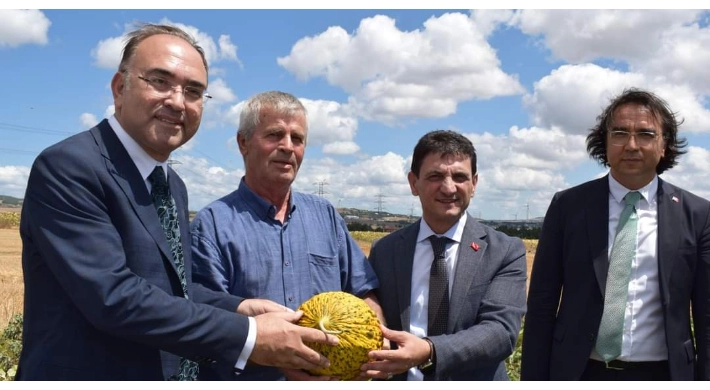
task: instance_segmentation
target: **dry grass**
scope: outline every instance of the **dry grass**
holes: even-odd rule
[[[357,243],[366,255],[369,255],[373,238],[384,236],[387,233],[358,232],[351,232]],[[529,284],[531,270],[534,257],[538,242],[538,239],[524,239],[523,242],[526,248],[526,253],[528,284]]]
[[[22,313],[23,307],[23,284],[21,258],[22,245],[18,228],[10,228],[8,229],[0,229],[0,329],[4,329],[12,316],[18,313]]]
[[[23,305],[23,285],[21,261],[21,256],[22,246],[18,228],[11,228],[9,229],[0,229],[0,329],[4,328],[12,316],[17,313],[22,313]],[[533,259],[537,245],[537,240],[523,240],[526,247],[526,253],[528,277],[528,282]],[[357,243],[367,256],[369,254],[373,238],[369,236],[357,236],[358,232],[353,232]],[[376,236],[383,236],[387,233],[380,233]]]

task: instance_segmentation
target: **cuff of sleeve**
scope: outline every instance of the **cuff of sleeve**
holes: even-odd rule
[[[249,328],[247,338],[238,360],[234,367],[234,371],[236,375],[241,374],[244,369],[253,350],[255,343],[256,339],[257,327],[255,319],[252,317],[248,317],[249,324]]]

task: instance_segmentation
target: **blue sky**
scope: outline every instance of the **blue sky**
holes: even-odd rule
[[[680,131],[689,140],[689,153],[662,178],[707,198],[710,192],[710,12],[686,10],[301,10],[0,10],[0,67],[4,76],[0,110],[0,194],[22,197],[32,162],[41,149],[88,128],[114,112],[109,83],[119,61],[122,37],[137,22],[175,23],[192,33],[206,50],[210,68],[210,92],[214,97],[206,108],[200,129],[192,141],[173,153],[174,166],[188,186],[191,209],[196,210],[235,189],[245,169],[234,139],[242,102],[258,92],[277,89],[299,96],[309,111],[309,144],[294,189],[315,194],[321,181],[327,197],[335,206],[377,209],[378,194],[384,194],[382,208],[388,212],[420,215],[419,200],[411,195],[406,179],[414,145],[423,134],[434,129],[453,129],[469,136],[478,152],[479,185],[469,208],[473,216],[489,219],[508,219],[543,216],[554,192],[602,175],[607,171],[588,158],[583,139],[603,107],[624,88],[633,86],[651,89],[667,100],[685,121]]]

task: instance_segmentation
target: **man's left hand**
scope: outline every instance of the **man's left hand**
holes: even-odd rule
[[[428,342],[408,332],[391,330],[382,325],[381,326],[384,338],[397,344],[399,349],[393,350],[385,349],[369,352],[369,357],[371,361],[361,366],[361,370],[362,374],[370,378],[389,379],[394,375],[406,372],[412,367],[416,366],[425,362],[430,357],[430,348]]]
[[[294,312],[289,308],[270,300],[264,299],[244,299],[237,308],[237,313],[244,315],[253,317],[262,314],[270,312]]]

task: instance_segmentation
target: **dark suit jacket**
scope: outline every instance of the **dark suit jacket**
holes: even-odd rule
[[[594,346],[603,311],[603,298],[608,268],[608,176],[558,193],[553,198],[545,218],[532,272],[523,340],[522,380],[576,380],[580,378]],[[657,247],[660,288],[671,380],[710,379],[710,212],[710,202],[659,179],[657,196],[658,206],[658,240]],[[691,334],[690,310],[691,304],[695,329],[695,345]]]
[[[477,222],[469,215],[462,235],[451,294],[447,335],[430,337],[436,352],[435,380],[508,380],[504,360],[514,351],[525,307],[526,271],[525,247],[520,239],[510,237]],[[369,259],[380,281],[380,287],[376,292],[389,329],[410,331],[410,320],[411,280],[413,260],[420,223],[418,221],[379,240],[371,251]],[[406,372],[395,377],[400,380],[406,380]],[[474,242],[480,246],[477,251],[471,247]]]
[[[96,127],[71,137],[43,151],[34,162],[29,179],[22,212],[20,230],[23,243],[23,267],[25,288],[23,346],[17,379],[44,380],[162,380],[178,371],[179,355],[198,360],[205,358],[236,362],[246,339],[249,319],[235,313],[241,298],[213,292],[188,281],[189,301],[184,299],[169,247],[150,196],[138,170],[105,119]],[[170,188],[177,205],[187,280],[191,281],[190,239],[186,188],[176,173],[170,169],[168,176]]]

